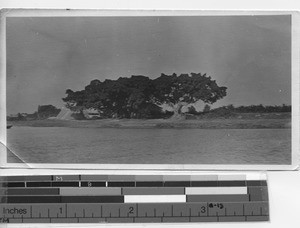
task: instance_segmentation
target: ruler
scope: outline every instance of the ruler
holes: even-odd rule
[[[223,222],[246,221],[269,221],[268,189],[266,180],[249,180],[246,175],[233,176],[227,175],[222,176],[218,175],[51,175],[47,176],[0,176],[0,193],[1,197],[0,212],[0,223],[138,223],[171,222]]]

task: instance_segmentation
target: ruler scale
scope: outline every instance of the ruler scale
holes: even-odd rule
[[[268,191],[266,180],[254,179],[247,179],[247,176],[211,175],[121,175],[55,175],[51,176],[12,176],[0,177],[0,193],[1,197],[0,212],[0,223],[117,223],[186,222],[269,221],[269,213]]]

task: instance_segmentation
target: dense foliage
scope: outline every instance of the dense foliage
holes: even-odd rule
[[[7,120],[10,121],[19,121],[38,120],[47,119],[50,117],[56,117],[59,113],[61,110],[52,105],[39,105],[38,108],[38,110],[31,114],[25,113],[19,113],[16,115],[12,115],[7,117]]]
[[[259,114],[266,113],[290,113],[292,108],[291,105],[286,105],[284,104],[280,106],[279,105],[267,106],[262,105],[262,104],[258,105],[240,106],[236,107],[231,104],[231,105],[224,106],[212,109],[211,110],[209,105],[205,105],[204,109],[203,110],[198,112],[192,108],[188,110],[188,114],[191,114],[195,116],[204,117],[216,118],[223,117],[227,118],[228,117],[236,117],[240,114],[245,113],[251,113],[255,114],[255,113]]]
[[[51,105],[40,105],[38,106],[37,117],[39,119],[45,119],[51,117],[56,117],[59,113],[61,110],[56,108],[55,106]]]
[[[215,80],[205,74],[204,75],[191,73],[191,75],[185,74],[178,75],[174,74],[170,75],[161,74],[161,76],[155,79],[150,79],[144,76],[133,76],[129,78],[125,78],[121,77],[116,80],[106,80],[102,82],[98,80],[94,80],[83,90],[75,92],[69,89],[66,92],[67,96],[63,100],[68,108],[75,111],[92,108],[98,110],[104,118],[160,118],[164,116],[171,116],[168,112],[163,113],[161,105],[166,104],[173,107],[173,113],[178,114],[184,104],[190,104],[200,100],[206,103],[211,104],[226,96],[226,92],[227,88],[218,86]]]

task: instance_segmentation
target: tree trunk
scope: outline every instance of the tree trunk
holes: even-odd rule
[[[174,108],[174,113],[172,117],[170,118],[175,119],[183,119],[184,117],[184,116],[181,111],[182,107],[188,104],[185,102],[179,102],[173,106]]]

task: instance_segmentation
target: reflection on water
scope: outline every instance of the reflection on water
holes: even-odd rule
[[[45,127],[15,127],[7,131],[8,146],[28,163],[100,163],[105,164],[109,163],[136,164],[291,164],[291,129],[125,129],[81,128]]]

